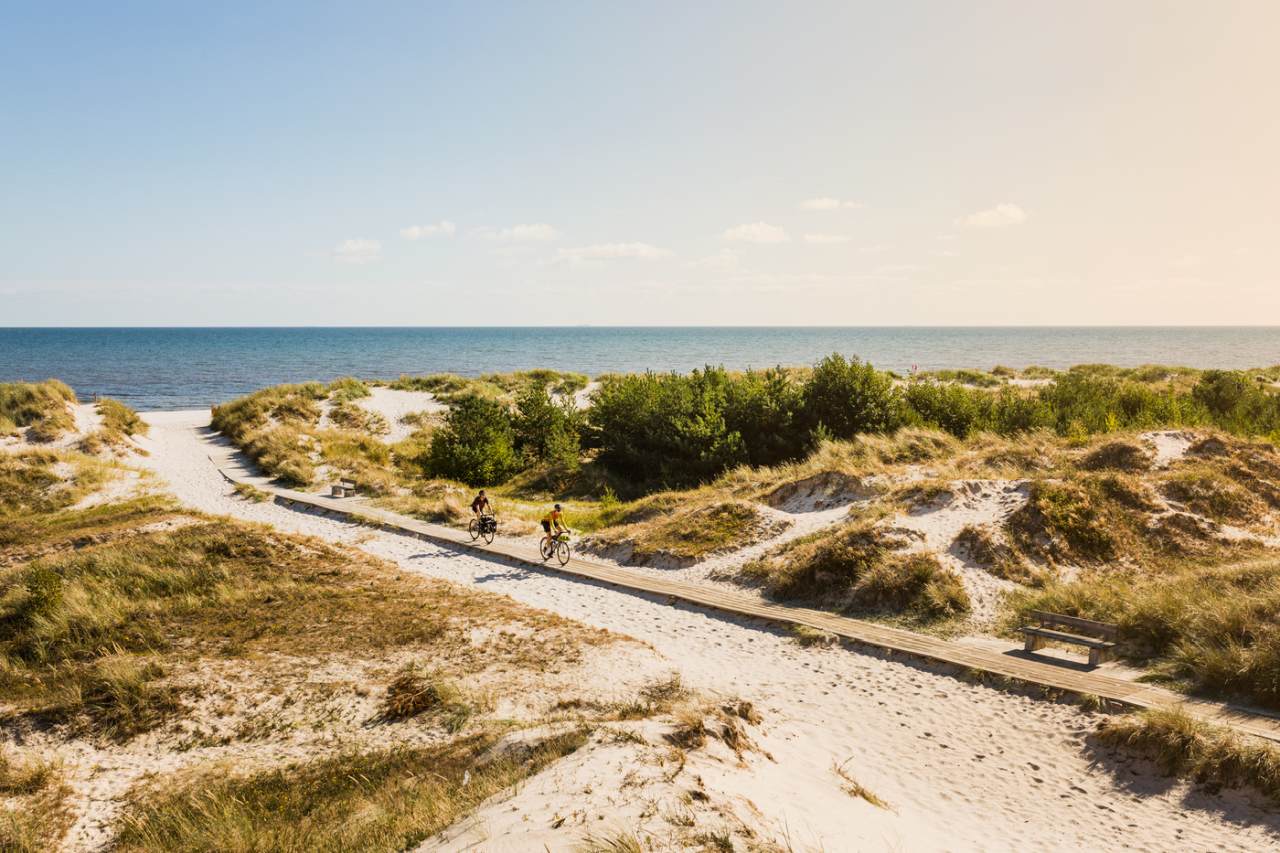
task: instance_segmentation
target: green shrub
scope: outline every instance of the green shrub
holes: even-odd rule
[[[835,438],[850,438],[859,433],[892,431],[904,422],[904,409],[902,395],[895,387],[891,378],[856,358],[848,359],[838,354],[831,354],[816,365],[803,390],[803,420],[811,430],[821,425]]]
[[[510,414],[503,404],[481,397],[470,396],[461,398],[450,410],[443,427],[433,434],[428,455],[428,471],[434,476],[457,480],[472,486],[487,486],[500,484],[519,470],[519,459],[515,449],[515,437]]]
[[[513,422],[515,447],[529,463],[544,466],[550,479],[562,483],[578,471],[581,454],[581,433],[585,425],[585,419],[570,397],[555,402],[544,385],[531,384],[519,395]]]

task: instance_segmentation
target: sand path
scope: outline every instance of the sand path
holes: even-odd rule
[[[507,565],[349,523],[237,499],[208,456],[227,457],[226,445],[207,433],[207,412],[147,414],[153,433],[141,442],[152,454],[141,463],[152,468],[182,502],[201,510],[269,523],[286,530],[354,544],[413,571],[481,587],[589,624],[624,633],[653,645],[691,686],[752,699],[765,715],[765,734],[758,739],[776,761],[750,777],[759,784],[726,783],[715,795],[750,802],[760,811],[760,827],[796,850],[1013,850],[1036,846],[1048,849],[1213,850],[1269,849],[1280,845],[1280,812],[1245,791],[1210,794],[1159,776],[1142,762],[1111,758],[1088,748],[1088,736],[1098,718],[1079,709],[972,685],[921,667],[839,649],[802,648],[769,626]],[[842,793],[832,767],[845,760],[850,774],[893,806],[893,812],[877,810]],[[561,797],[570,810],[582,791],[542,780],[516,796]],[[499,834],[509,801],[484,807],[476,817]],[[551,849],[571,849],[579,837],[567,836]],[[509,847],[487,843],[482,849],[520,849],[517,835]]]

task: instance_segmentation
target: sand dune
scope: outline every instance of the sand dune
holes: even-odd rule
[[[204,431],[206,412],[148,415],[153,433],[142,441],[152,455],[143,461],[165,481],[180,500],[198,509],[259,521],[333,541],[353,543],[406,569],[510,595],[515,600],[631,636],[652,646],[687,683],[717,695],[747,697],[765,716],[757,740],[762,752],[741,765],[708,752],[694,769],[711,800],[765,838],[798,850],[1010,850],[1036,846],[1052,849],[1262,849],[1280,844],[1280,817],[1266,804],[1244,792],[1208,793],[1160,776],[1149,765],[1093,751],[1089,735],[1099,717],[1080,709],[973,685],[919,666],[839,648],[802,648],[780,631],[767,626],[519,568],[326,518],[236,499],[208,456],[228,456],[229,449]],[[500,796],[442,842],[437,849],[573,849],[584,833],[612,826],[658,840],[670,825],[658,811],[639,807],[651,782],[640,780],[636,797],[620,788],[619,772],[640,759],[621,747],[598,745],[556,766],[515,793]],[[837,765],[893,807],[882,811],[843,792]],[[652,797],[674,808],[692,776],[682,775],[679,782],[653,788]]]

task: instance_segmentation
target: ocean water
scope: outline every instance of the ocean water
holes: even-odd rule
[[[1280,327],[1153,327],[1025,328],[812,327],[324,328],[0,328],[0,381],[61,378],[85,400],[97,395],[114,396],[141,410],[200,408],[271,384],[352,376],[390,379],[405,373],[457,372],[464,375],[542,367],[596,374],[615,371],[686,371],[709,364],[738,368],[809,364],[832,352],[856,355],[886,369],[989,368],[996,365],[1065,367],[1087,361],[1131,365],[1155,363],[1234,368],[1280,364]]]

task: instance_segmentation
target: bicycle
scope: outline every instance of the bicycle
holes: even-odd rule
[[[487,544],[492,544],[496,535],[497,525],[496,515],[485,513],[471,520],[468,527],[469,534],[473,542],[482,537]]]
[[[571,551],[569,543],[569,531],[565,530],[550,538],[544,537],[540,542],[540,553],[544,561],[548,561],[554,555],[562,567],[571,559]]]

